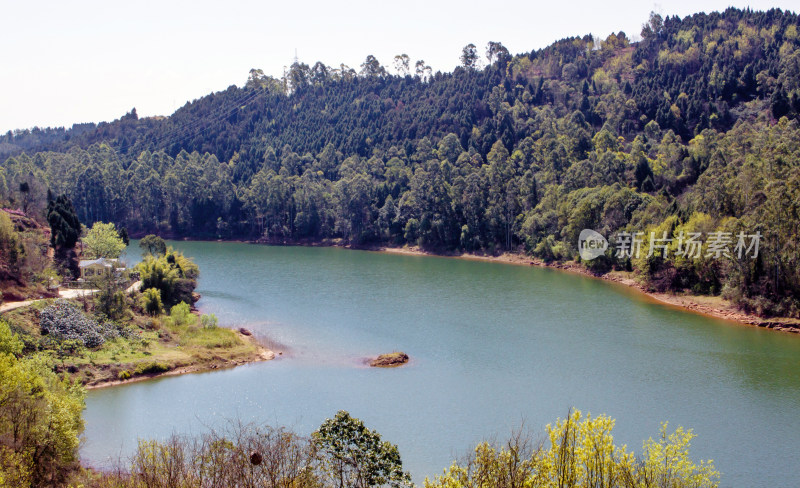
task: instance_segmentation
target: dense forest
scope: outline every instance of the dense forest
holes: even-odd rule
[[[135,235],[150,233],[176,237],[257,239],[268,242],[313,242],[332,239],[359,245],[415,245],[438,251],[524,251],[546,260],[578,259],[578,235],[586,227],[609,237],[623,231],[670,236],[722,233],[733,236],[730,254],[691,257],[673,252],[636,257],[615,254],[613,237],[605,255],[586,264],[597,273],[614,268],[637,271],[653,289],[720,294],[759,314],[800,315],[800,273],[797,260],[800,202],[800,17],[791,12],[729,9],[721,13],[697,14],[682,19],[652,14],[635,43],[623,31],[601,38],[590,35],[562,39],[543,49],[513,56],[501,43],[490,42],[483,55],[473,44],[462,49],[460,66],[451,73],[434,72],[424,63],[398,54],[391,70],[369,55],[359,69],[295,62],[281,79],[253,69],[243,88],[231,87],[187,104],[168,117],[139,118],[134,110],[114,122],[12,132],[0,137],[0,199],[30,214],[42,214],[54,195],[67,194],[82,222],[111,221]],[[738,234],[763,235],[756,258],[732,252]]]

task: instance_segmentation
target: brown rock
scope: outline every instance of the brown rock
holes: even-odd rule
[[[368,364],[372,367],[393,367],[400,366],[407,363],[409,360],[409,356],[402,352],[394,352],[392,353],[379,355],[377,358],[371,360]]]

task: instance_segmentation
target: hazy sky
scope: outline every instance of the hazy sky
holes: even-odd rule
[[[245,82],[250,68],[259,68],[276,77],[292,62],[296,49],[300,60],[311,65],[318,60],[337,67],[341,62],[357,69],[369,53],[390,68],[395,54],[407,53],[413,61],[423,59],[435,70],[450,71],[457,65],[462,46],[472,42],[484,53],[487,41],[500,41],[513,53],[527,52],[561,38],[592,33],[603,37],[619,30],[637,36],[651,9],[665,16],[723,9],[730,5],[762,10],[772,7],[797,10],[797,1],[678,0],[656,4],[645,1],[525,1],[471,0],[443,3],[423,1],[390,2],[355,0],[347,2],[319,1],[279,2],[236,0],[224,1],[68,1],[0,0],[0,45],[4,46],[0,64],[0,131],[37,126],[69,126],[76,122],[115,120],[135,106],[140,116],[169,114],[189,100]]]

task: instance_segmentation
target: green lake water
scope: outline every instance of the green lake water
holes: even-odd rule
[[[247,328],[285,353],[276,360],[221,371],[172,377],[88,392],[85,439],[81,452],[85,463],[99,467],[133,452],[138,438],[164,438],[173,433],[190,434],[225,425],[231,418],[286,426],[306,435],[343,408],[398,445],[406,467],[417,482],[437,474],[483,439],[504,439],[520,425],[543,437],[545,425],[567,414],[569,407],[616,418],[615,439],[639,454],[643,439],[657,436],[661,421],[694,429],[693,459],[713,459],[722,476],[722,487],[796,486],[800,465],[800,337],[719,321],[657,304],[623,286],[546,269],[443,258],[396,255],[328,248],[274,247],[235,243],[181,242],[171,243],[195,260],[201,269],[199,309],[217,315],[222,325]],[[407,366],[391,369],[364,368],[362,358],[401,349],[413,358]]]

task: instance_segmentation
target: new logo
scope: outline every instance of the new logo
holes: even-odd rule
[[[585,261],[589,261],[603,255],[608,247],[608,242],[604,236],[593,230],[589,229],[585,229],[580,232],[578,246],[580,257]]]

